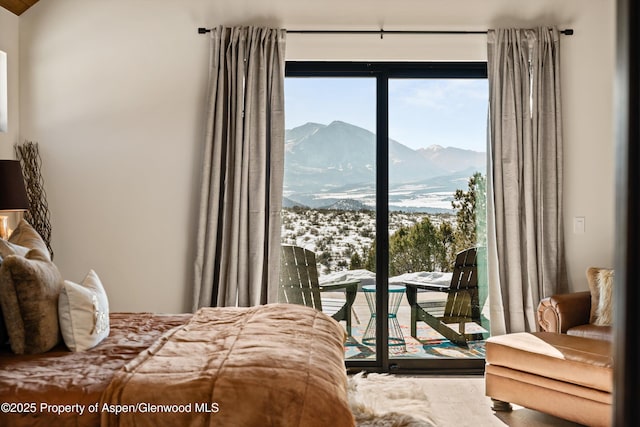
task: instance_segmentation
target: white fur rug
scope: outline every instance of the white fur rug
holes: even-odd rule
[[[408,377],[396,377],[386,374],[366,374],[362,372],[349,377],[348,382],[348,392],[349,402],[358,427],[436,427],[430,415],[430,407],[427,394],[415,379]]]

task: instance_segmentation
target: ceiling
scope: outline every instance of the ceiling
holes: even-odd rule
[[[39,0],[0,0],[0,6],[15,14],[19,16],[20,15],[36,3]]]

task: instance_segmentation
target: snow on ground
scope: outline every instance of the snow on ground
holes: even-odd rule
[[[375,211],[322,210],[318,209],[282,209],[282,243],[300,246],[315,252],[320,277],[322,281],[326,275],[345,273],[349,270],[352,255],[356,252],[364,263],[367,254],[373,243],[376,234]],[[410,226],[420,221],[426,216],[437,226],[444,221],[449,221],[454,225],[456,217],[452,214],[431,214],[421,213],[391,212],[389,219],[389,233],[393,234],[400,226]]]
[[[452,272],[416,272],[414,273],[407,273],[389,278],[389,285],[400,285],[407,281],[443,285],[449,285],[452,277]],[[375,285],[376,274],[364,269],[357,269],[355,270],[350,270],[334,272],[320,277],[319,281],[321,285],[336,282],[340,282],[354,280],[360,280],[360,286],[371,285]]]

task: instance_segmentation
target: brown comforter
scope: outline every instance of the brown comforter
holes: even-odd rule
[[[63,344],[44,354],[16,356],[8,348],[0,348],[0,404],[5,404],[0,412],[0,426],[56,427],[61,426],[86,427],[99,427],[101,413],[88,411],[89,405],[99,404],[102,393],[118,370],[152,344],[165,332],[185,323],[191,318],[192,314],[166,315],[146,313],[111,313],[110,318],[110,335],[96,347],[84,352],[71,353]]]
[[[343,359],[344,329],[331,318],[311,308],[295,305],[274,304],[248,308],[204,308],[199,310],[187,324],[170,332],[117,373],[104,393],[100,407],[104,427],[183,426],[264,427],[269,426],[326,427],[354,426],[354,420],[347,403],[346,390],[347,379]]]

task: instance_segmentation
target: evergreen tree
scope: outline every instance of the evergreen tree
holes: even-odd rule
[[[362,260],[360,256],[357,252],[354,251],[350,259],[349,269],[352,270],[362,269],[364,265]]]
[[[456,253],[455,240],[455,231],[450,222],[446,221],[443,221],[438,228],[437,235],[440,245],[440,249],[437,254],[436,261],[440,271],[452,271]]]
[[[459,189],[455,192],[452,205],[456,212],[456,227],[444,220],[437,228],[427,216],[414,225],[400,227],[389,239],[389,275],[393,276],[409,272],[426,271],[452,271],[456,254],[465,249],[475,246],[486,246],[486,177],[477,171],[473,176],[469,178],[467,191]],[[376,268],[375,238],[372,245],[366,253],[362,268],[375,272]]]
[[[469,178],[467,192],[460,189],[456,190],[452,204],[453,208],[457,211],[456,216],[457,225],[454,233],[455,249],[456,253],[472,246],[486,246],[486,178],[479,171]]]
[[[376,271],[376,238],[374,238],[371,245],[367,251],[365,260],[364,264],[364,268],[367,270],[375,273]]]
[[[390,238],[389,245],[389,274],[393,276],[409,272],[426,271],[436,271],[442,268],[441,261],[443,258],[444,247],[440,238],[438,231],[428,217],[424,217],[421,221],[410,227],[402,227],[395,232]]]

